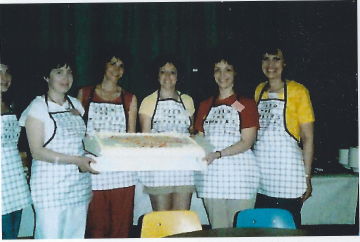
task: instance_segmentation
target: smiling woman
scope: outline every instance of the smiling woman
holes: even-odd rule
[[[84,112],[80,102],[74,98],[65,94],[72,87],[73,78],[69,62],[71,58],[62,51],[58,50],[49,50],[43,66],[43,73],[48,84],[48,90],[46,94],[36,97],[21,115],[20,125],[25,126],[29,144],[33,159],[30,182],[36,217],[35,239],[59,239],[84,238],[85,226],[88,205],[92,197],[90,173],[98,173],[90,167],[90,162],[95,162],[92,158],[84,156],[82,141],[85,136],[85,126],[82,116]]]
[[[96,55],[98,65],[95,68],[99,74],[98,76],[100,83],[96,85],[83,87],[78,94],[78,98],[82,103],[85,108],[85,113],[84,118],[87,125],[87,134],[92,135],[98,132],[127,133],[132,133],[136,132],[137,107],[137,101],[136,96],[125,90],[118,84],[125,72],[125,65],[128,66],[129,58],[124,48],[119,45],[109,45]],[[105,172],[92,176],[93,199],[89,205],[89,209],[86,228],[86,238],[128,238],[133,219],[134,198],[135,186],[135,172],[123,172]]]
[[[193,121],[194,105],[191,97],[176,90],[176,84],[180,78],[178,72],[180,73],[181,67],[177,57],[173,55],[161,55],[152,62],[157,67],[153,69],[155,83],[156,77],[161,87],[142,101],[139,111],[139,117],[142,133],[157,133],[174,132],[189,135],[193,132]],[[144,192],[149,194],[153,210],[155,211],[168,210],[189,210],[190,206],[192,193],[195,191],[194,184],[194,171],[145,171],[139,173],[139,179],[144,186]]]
[[[238,91],[233,89],[235,84],[239,85],[239,78],[235,78],[237,75],[236,71],[242,71],[239,66],[238,55],[233,51],[223,49],[218,51],[214,50],[213,57],[209,59],[209,69],[211,63],[213,70],[213,78],[218,87],[216,94],[200,103],[196,119],[195,128],[210,144],[214,146],[216,151],[208,153],[205,158],[209,169],[196,173],[195,179],[196,189],[199,197],[203,199],[204,203],[212,228],[229,228],[233,226],[233,220],[236,212],[246,209],[254,207],[259,178],[258,172],[258,168],[255,163],[255,158],[251,148],[256,139],[256,132],[258,128],[258,114],[254,100],[243,96]]]
[[[23,209],[31,205],[32,202],[27,182],[25,178],[24,171],[22,164],[22,159],[26,159],[26,153],[18,151],[18,141],[20,133],[20,128],[18,120],[11,105],[8,104],[3,98],[3,94],[8,91],[12,81],[9,67],[3,63],[0,63],[0,71],[1,91],[0,95],[1,105],[1,198],[2,220],[2,239],[17,239],[19,231],[21,218]]]
[[[254,147],[254,150],[260,170],[260,184],[255,207],[278,208],[286,209],[293,214],[295,223],[298,228],[301,224],[301,217],[300,213],[303,203],[310,197],[312,192],[311,177],[311,170],[313,155],[313,132],[314,114],[308,90],[302,85],[292,80],[288,80],[284,78],[285,62],[283,52],[274,42],[264,48],[262,55],[261,69],[269,81],[260,84],[256,89],[255,94],[255,98],[258,107],[260,128],[257,135],[257,141]],[[303,144],[303,149],[299,148],[300,138]]]

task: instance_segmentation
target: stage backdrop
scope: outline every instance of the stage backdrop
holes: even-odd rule
[[[252,95],[256,86],[265,79],[261,69],[261,57],[257,51],[264,41],[280,38],[286,43],[291,51],[285,58],[292,78],[306,86],[310,92],[316,117],[315,130],[315,162],[327,163],[336,159],[338,148],[358,145],[357,94],[357,7],[355,1],[336,2],[332,1],[302,2],[246,2],[150,3],[30,4],[0,5],[1,54],[10,53],[13,58],[10,64],[14,82],[11,88],[17,109],[20,113],[36,95],[43,90],[45,82],[37,72],[38,66],[45,61],[38,58],[37,53],[44,49],[56,47],[72,52],[76,64],[74,68],[74,85],[69,94],[75,95],[81,86],[94,84],[100,81],[93,78],[93,69],[94,53],[110,43],[117,43],[128,46],[134,61],[132,66],[126,69],[120,85],[136,94],[140,101],[154,90],[155,80],[149,77],[149,67],[152,59],[161,53],[177,53],[185,67],[182,73],[185,81],[181,88],[193,97],[196,105],[212,91],[208,89],[213,82],[212,69],[204,69],[203,65],[210,50],[215,47],[230,47],[239,52],[240,65],[237,72],[245,93]]]

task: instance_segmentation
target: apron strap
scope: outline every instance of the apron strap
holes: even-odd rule
[[[47,140],[43,146],[44,147],[46,147],[51,141],[55,136],[57,128],[57,125],[55,119],[54,119],[49,111],[48,100],[48,95],[46,91],[45,96],[45,102],[47,106],[48,110],[49,117],[51,118],[54,124],[54,131],[51,137]]]
[[[258,100],[256,104],[258,105],[262,97],[264,92],[265,92],[265,90],[269,88],[269,82],[267,82],[264,86],[260,93]]]

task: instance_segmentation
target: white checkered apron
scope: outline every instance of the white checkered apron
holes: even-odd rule
[[[257,141],[254,147],[254,152],[260,168],[260,180],[259,193],[272,197],[285,198],[297,198],[303,195],[307,187],[306,182],[303,159],[302,152],[297,142],[285,129],[285,100],[273,99],[262,100],[260,95],[258,106],[260,128],[258,132]]]
[[[156,106],[152,120],[152,132],[160,133],[167,132],[173,132],[185,134],[189,134],[189,128],[191,124],[190,117],[186,114],[184,105],[180,96],[180,102],[172,99],[159,100],[159,92]],[[145,171],[143,172],[138,172],[139,179],[144,185],[149,187],[170,186],[175,186],[194,185],[194,171]],[[171,162],[171,157],[168,161]]]
[[[123,104],[103,103],[90,102],[88,114],[87,133],[91,135],[95,132],[107,132],[122,133],[126,133],[127,122],[124,108]],[[135,184],[135,172],[102,172],[96,175],[92,175],[92,190],[106,190],[131,186]],[[119,157],[121,157],[121,153],[119,153]]]
[[[28,185],[25,176],[21,158],[17,146],[19,136],[21,128],[15,115],[13,114],[1,115],[1,195],[2,215],[8,214],[15,211],[20,210],[28,206],[32,203]]]
[[[81,206],[89,203],[92,197],[91,181],[91,177],[90,173],[81,173],[76,165],[70,164],[51,163],[43,161],[34,160],[32,166],[31,179],[30,183],[32,196],[35,206],[43,209],[50,208],[67,208],[70,206]],[[54,135],[43,145],[48,149],[67,155],[78,156],[84,155],[83,145],[82,141],[85,135],[86,127],[84,122],[80,115],[74,115],[69,110],[61,112],[49,112],[50,117],[53,119],[55,126]],[[71,101],[67,99],[69,103]]]
[[[259,180],[259,173],[253,152],[250,149],[237,155],[224,157],[213,161],[208,167],[206,171],[200,172],[196,172],[195,180],[198,196],[203,198],[220,199],[250,199],[254,197],[257,191]],[[215,146],[215,150],[221,150],[234,144],[240,141],[241,137],[240,128],[240,113],[230,106],[225,105],[222,105],[211,108],[203,124],[205,138],[213,145]]]

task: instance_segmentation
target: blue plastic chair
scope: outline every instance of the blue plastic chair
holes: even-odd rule
[[[235,216],[235,227],[252,228],[275,228],[292,229],[296,229],[292,214],[288,211],[283,209],[269,208],[257,208],[255,209],[248,209],[238,212]]]

